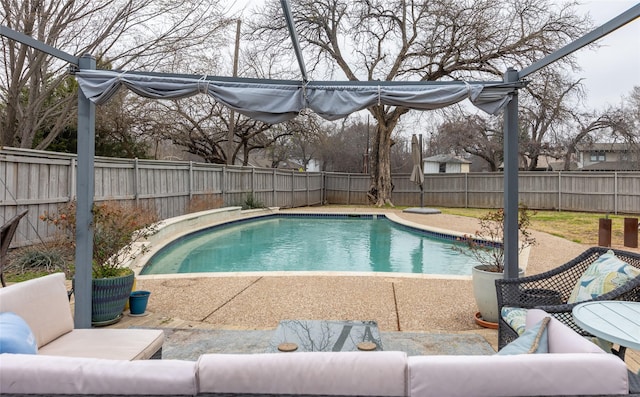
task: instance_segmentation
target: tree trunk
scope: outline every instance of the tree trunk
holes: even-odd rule
[[[368,195],[371,202],[379,207],[386,205],[394,206],[391,199],[393,188],[390,164],[390,149],[393,143],[391,135],[401,115],[409,110],[400,107],[389,113],[385,113],[384,106],[376,106],[370,109],[377,122],[377,126],[372,149],[372,154],[371,186]]]

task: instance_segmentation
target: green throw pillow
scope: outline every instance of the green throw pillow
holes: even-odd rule
[[[501,349],[497,354],[501,355],[528,354],[535,353],[548,353],[548,345],[547,326],[550,320],[549,316],[544,318],[544,319],[537,323],[531,328],[527,330],[518,338]]]
[[[616,257],[613,251],[609,250],[588,267],[576,284],[567,302],[570,304],[590,300],[609,292],[623,285],[634,278],[640,276],[640,270],[628,264]]]

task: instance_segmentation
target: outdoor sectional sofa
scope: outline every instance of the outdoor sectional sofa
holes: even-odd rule
[[[555,319],[551,319],[547,331],[549,353],[477,356],[409,356],[397,351],[361,352],[336,352],[240,354],[204,354],[196,361],[170,360],[140,360],[104,358],[78,357],[77,349],[70,349],[74,354],[49,355],[46,343],[36,354],[0,354],[0,395],[186,395],[342,395],[387,396],[518,396],[541,395],[626,395],[629,389],[627,367],[617,356],[605,352]],[[29,288],[42,289],[46,283],[60,284],[60,276],[48,276],[43,279],[26,282],[0,290],[0,303],[3,311],[17,305],[12,289],[19,288],[25,299],[43,293]],[[30,317],[26,317],[30,326],[61,328],[54,324],[63,314],[61,309],[47,310],[48,302],[40,300],[32,303],[47,320],[32,323]],[[534,328],[547,313],[534,309],[527,312],[527,328]],[[99,338],[87,338],[86,351],[96,352],[93,343],[100,344]],[[115,350],[128,338],[123,333],[121,340],[111,339]],[[56,287],[61,295],[66,298],[66,290]],[[102,329],[83,330],[100,334]],[[34,330],[35,335],[42,334],[44,330]]]
[[[147,329],[111,329],[107,328],[75,329],[63,273],[57,273],[19,283],[0,289],[0,312],[13,312],[26,321],[36,339],[39,355],[130,360],[160,358],[164,335],[163,331]]]

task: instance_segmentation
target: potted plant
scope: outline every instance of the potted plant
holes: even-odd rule
[[[474,295],[479,311],[476,315],[476,322],[481,325],[493,328],[497,327],[498,315],[499,317],[495,284],[495,280],[504,277],[504,247],[502,242],[504,234],[504,208],[486,213],[479,218],[479,230],[473,235],[464,235],[462,239],[465,249],[457,248],[458,251],[475,259],[479,264],[472,269],[472,282]],[[526,206],[521,204],[518,215],[519,245],[518,253],[535,244],[536,242],[529,229],[531,222],[531,214]],[[525,273],[520,269],[518,274],[521,276]]]
[[[118,322],[127,303],[134,284],[134,272],[125,265],[139,254],[144,253],[146,249],[144,245],[138,243],[157,231],[155,212],[144,208],[135,208],[111,201],[94,205],[92,212],[94,229],[93,238],[92,273],[92,325],[106,325]],[[71,249],[75,249],[76,204],[73,202],[60,208],[57,214],[45,214],[40,218],[53,224],[63,231]]]

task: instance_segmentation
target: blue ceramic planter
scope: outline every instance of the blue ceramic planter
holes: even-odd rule
[[[130,315],[141,315],[145,313],[150,293],[149,291],[145,291],[139,290],[141,291],[134,291],[130,293],[129,300]]]
[[[132,271],[129,275],[119,277],[92,279],[92,324],[95,326],[107,325],[111,323],[116,322],[120,319],[134,282],[134,274]]]

